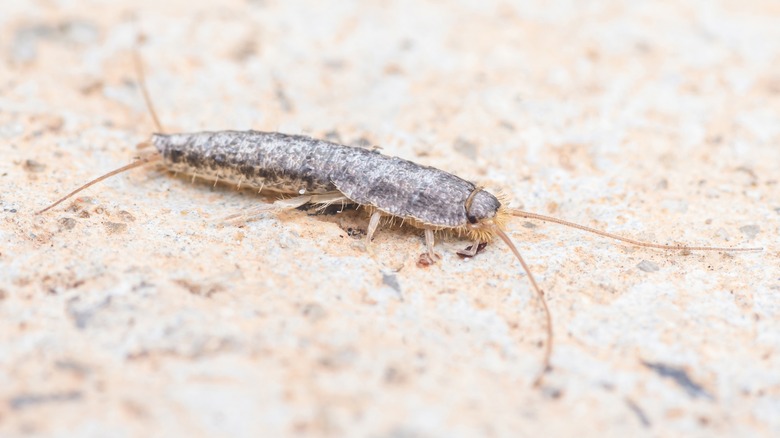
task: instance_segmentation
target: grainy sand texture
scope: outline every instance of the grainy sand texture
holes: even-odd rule
[[[563,436],[780,436],[780,4],[776,1],[280,1],[97,1],[31,0],[3,2],[0,18],[0,436],[167,437],[364,437],[387,438]],[[546,294],[555,324],[553,368],[539,389],[531,387],[543,354],[544,316],[525,275],[505,244],[494,241],[472,260],[454,254],[470,244],[451,235],[436,243],[442,259],[428,268],[417,264],[425,245],[420,230],[383,225],[376,236],[373,257],[362,248],[368,218],[364,211],[295,211],[265,215],[240,226],[219,219],[272,198],[170,174],[154,164],[117,176],[40,216],[33,213],[87,180],[131,161],[155,128],[143,102],[131,59],[137,47],[145,60],[148,88],[167,132],[255,129],[309,135],[367,147],[449,171],[510,196],[512,205],[642,239],[675,244],[765,247],[762,253],[686,253],[642,249],[551,224],[517,219],[507,227]]]

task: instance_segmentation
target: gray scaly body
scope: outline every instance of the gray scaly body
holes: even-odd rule
[[[171,170],[210,179],[295,195],[332,193],[339,192],[354,203],[373,207],[385,213],[436,228],[450,228],[465,227],[469,222],[465,206],[466,201],[476,188],[474,184],[447,172],[363,148],[346,146],[305,136],[255,131],[221,131],[184,134],[154,134],[152,143],[162,155],[165,163]],[[472,201],[470,213],[480,219],[493,217],[501,205],[497,198],[485,191],[478,191]]]

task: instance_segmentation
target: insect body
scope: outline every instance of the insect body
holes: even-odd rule
[[[493,195],[474,184],[450,173],[367,149],[347,146],[299,135],[253,131],[219,131],[178,134],[153,134],[148,144],[157,149],[129,164],[90,181],[39,212],[48,210],[84,189],[118,173],[153,162],[161,162],[170,170],[208,179],[293,196],[268,204],[262,204],[245,212],[226,218],[247,217],[272,210],[294,208],[307,204],[349,203],[365,207],[371,214],[366,233],[367,249],[383,215],[395,217],[423,230],[428,254],[435,261],[434,241],[435,231],[449,231],[466,236],[473,242],[469,249],[458,252],[472,257],[482,245],[498,237],[506,243],[521,264],[545,311],[547,337],[542,371],[535,382],[539,384],[545,371],[549,369],[553,337],[551,318],[543,293],[521,255],[504,230],[511,216],[557,223],[643,247],[678,250],[731,251],[754,251],[762,248],[730,248],[669,245],[638,241],[556,218],[510,208]],[[148,108],[160,132],[164,132],[157,118],[145,87],[139,58],[135,57],[139,78]]]
[[[273,132],[245,131],[220,131],[189,134],[153,135],[151,142],[161,154],[164,162],[171,170],[258,189],[298,195],[341,195],[344,201],[369,207],[379,213],[397,217],[424,228],[453,230],[470,236],[472,240],[482,241],[489,240],[485,233],[470,226],[480,221],[497,219],[505,214],[498,199],[486,191],[478,190],[476,185],[450,173],[363,148],[346,146],[301,135],[290,135]],[[472,196],[467,211],[466,202]]]

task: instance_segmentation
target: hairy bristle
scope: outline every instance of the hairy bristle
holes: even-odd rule
[[[510,204],[512,200],[512,196],[504,190],[499,188],[494,190],[492,189],[491,193],[498,199],[502,207],[505,207]]]
[[[467,226],[457,228],[458,231],[462,231],[472,241],[484,242],[488,242],[492,241],[495,235],[494,231],[490,228],[486,227],[478,228],[471,228]]]
[[[495,216],[493,220],[494,225],[503,230],[505,229],[509,221],[511,216],[505,206],[507,204],[502,204],[497,211]]]

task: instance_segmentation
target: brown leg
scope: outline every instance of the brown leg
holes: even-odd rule
[[[442,258],[434,251],[435,239],[435,235],[433,230],[429,229],[424,230],[425,237],[426,247],[428,255],[432,262],[436,260]]]
[[[423,253],[418,257],[417,266],[421,268],[425,268],[435,264],[437,259],[440,259],[440,256],[435,252],[434,247],[435,242],[434,231],[429,229],[425,229],[424,232],[426,244],[427,251]]]
[[[459,250],[457,251],[457,255],[458,254],[465,257],[473,257],[478,253],[480,245],[480,241],[474,241],[471,246],[465,249]]]

